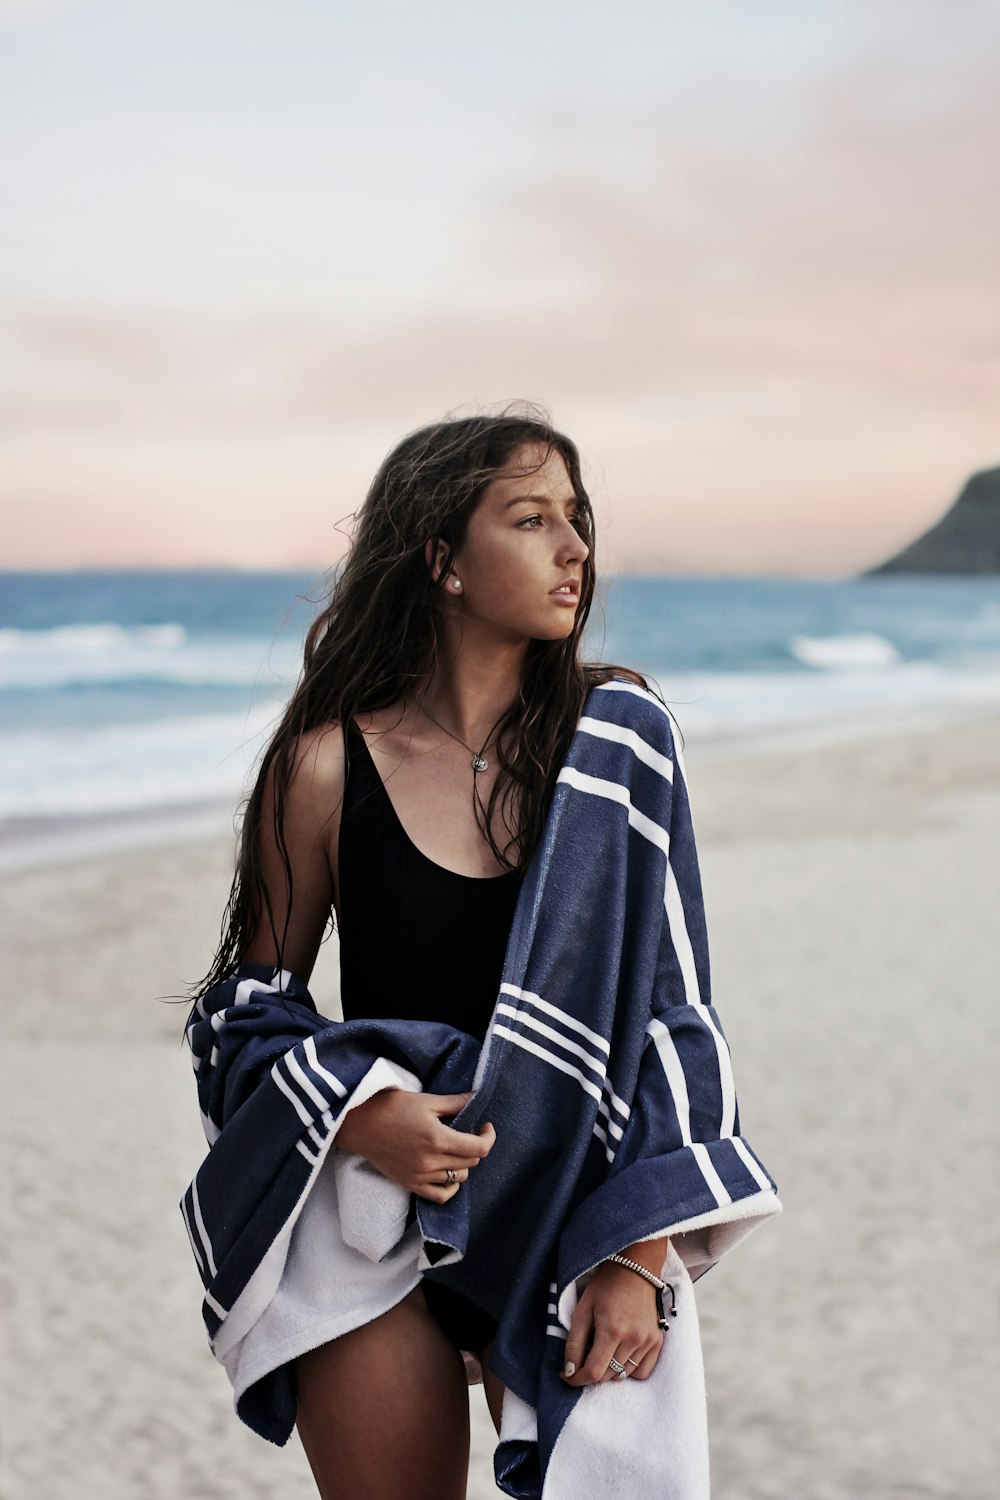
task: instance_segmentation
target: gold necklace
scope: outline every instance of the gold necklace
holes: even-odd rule
[[[489,769],[489,761],[484,758],[483,752],[486,748],[493,733],[492,728],[479,751],[478,751],[441,723],[421,704],[419,704],[420,711],[445,733],[462,745],[473,755],[471,766],[475,774]]]

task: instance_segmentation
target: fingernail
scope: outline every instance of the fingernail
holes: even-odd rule
[[[576,1366],[574,1362],[570,1361],[565,1364],[563,1373],[566,1378],[571,1377],[576,1371]]]

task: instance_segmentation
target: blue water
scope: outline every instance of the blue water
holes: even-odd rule
[[[236,798],[297,673],[304,633],[322,595],[323,579],[299,573],[158,572],[0,574],[0,819],[104,813]],[[925,705],[1000,702],[1000,579],[913,577],[842,580],[788,580],[767,578],[625,577],[606,580],[588,626],[588,655],[652,672],[689,739],[733,738],[802,725],[831,726],[865,715],[913,712]]]

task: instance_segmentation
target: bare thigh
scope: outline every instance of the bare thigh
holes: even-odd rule
[[[367,1324],[300,1357],[295,1363],[298,1432],[323,1500],[465,1500],[469,1451],[469,1400],[463,1358],[432,1320],[419,1285],[394,1308]]]
[[[478,1355],[482,1369],[484,1390],[493,1424],[498,1435],[500,1434],[502,1405],[505,1388],[502,1382],[488,1366],[488,1360],[493,1348],[492,1342]]]

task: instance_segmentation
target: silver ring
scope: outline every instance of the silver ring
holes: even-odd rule
[[[454,1184],[457,1180],[457,1174],[455,1170],[450,1167],[446,1169],[446,1181],[449,1185]]]
[[[629,1378],[629,1373],[623,1364],[612,1357],[609,1361],[609,1366],[616,1374],[619,1380]]]

